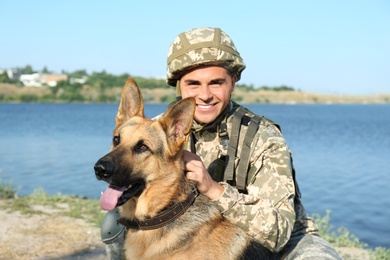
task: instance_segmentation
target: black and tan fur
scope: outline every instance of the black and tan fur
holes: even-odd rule
[[[141,183],[144,187],[142,192],[131,198],[120,208],[122,217],[133,220],[141,220],[154,217],[161,211],[173,204],[185,200],[195,185],[188,181],[185,176],[181,148],[190,132],[195,108],[195,102],[193,98],[185,99],[177,103],[172,107],[158,120],[152,120],[144,117],[144,105],[140,90],[134,80],[129,78],[126,83],[122,94],[117,116],[112,148],[111,152],[100,159],[96,165],[104,168],[104,174],[96,172],[98,178],[107,181],[110,185],[126,187],[135,183]],[[191,207],[182,215],[174,221],[160,228],[152,230],[144,230],[128,229],[125,242],[125,255],[127,259],[186,259],[273,259],[274,255],[254,240],[250,238],[240,229],[226,220],[206,197],[199,195]]]

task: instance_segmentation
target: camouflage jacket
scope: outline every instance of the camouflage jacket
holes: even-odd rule
[[[221,183],[225,188],[224,193],[215,202],[224,217],[248,233],[274,252],[279,252],[292,236],[306,233],[318,234],[317,228],[312,219],[308,218],[304,208],[300,200],[298,188],[293,176],[292,156],[278,125],[263,117],[260,122],[250,148],[250,152],[246,192],[239,192],[235,187],[235,182],[227,181],[224,175],[225,167],[225,160],[227,153],[226,147],[224,147],[218,134],[218,127],[222,119],[226,123],[228,136],[231,135],[233,115],[234,111],[240,106],[232,101],[229,106],[214,124],[206,127],[193,127],[192,135],[186,149],[194,151],[201,157],[203,162],[213,179]],[[242,150],[244,137],[248,126],[242,123],[238,139],[237,153],[234,163],[236,169],[238,164]],[[245,117],[250,118],[255,115],[245,108]]]

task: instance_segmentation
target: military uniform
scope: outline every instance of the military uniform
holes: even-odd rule
[[[261,117],[255,136],[251,141],[249,163],[245,180],[246,184],[245,190],[238,190],[235,186],[238,176],[245,173],[237,172],[240,162],[240,158],[245,146],[244,142],[250,120],[255,114],[232,101],[229,106],[213,124],[205,126],[199,126],[195,121],[190,141],[185,149],[195,152],[199,156],[213,178],[225,187],[223,194],[214,202],[225,218],[239,227],[258,240],[264,245],[273,251],[278,252],[285,257],[293,251],[286,247],[291,238],[291,245],[295,246],[297,241],[308,240],[299,247],[301,257],[305,257],[301,247],[309,249],[306,253],[315,254],[315,248],[319,249],[317,256],[324,253],[321,259],[326,259],[330,251],[330,259],[340,259],[337,253],[327,242],[320,238],[317,227],[312,219],[308,217],[300,199],[299,189],[295,180],[295,174],[292,162],[292,156],[278,125],[267,118]],[[234,115],[238,108],[244,109],[245,114],[242,120],[238,140],[236,154],[234,158],[234,180],[227,180],[225,174],[228,159],[228,151],[220,136],[220,126],[222,122],[226,122],[228,136],[232,136],[233,122]],[[313,240],[320,242],[321,246],[307,246]],[[314,240],[310,236],[315,236]]]

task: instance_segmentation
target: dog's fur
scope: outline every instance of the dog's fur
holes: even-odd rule
[[[194,184],[186,179],[182,157],[182,144],[186,141],[191,129],[195,107],[195,102],[193,98],[184,99],[173,106],[159,120],[152,120],[144,117],[144,106],[141,93],[135,81],[129,77],[125,85],[116,118],[116,124],[111,152],[100,159],[95,165],[104,169],[104,174],[96,172],[97,177],[106,181],[112,186],[121,187],[127,187],[135,183],[142,183],[144,187],[142,191],[127,201],[120,209],[122,217],[132,220],[142,220],[155,217],[158,213],[175,203],[184,201],[194,188]],[[127,259],[240,259],[273,259],[274,255],[268,250],[252,239],[243,231],[225,219],[211,201],[200,194],[191,207],[182,215],[172,222],[160,228],[152,230],[144,230],[128,229],[124,248]]]

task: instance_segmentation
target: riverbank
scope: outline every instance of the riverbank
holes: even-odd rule
[[[9,211],[4,208],[9,202],[0,199],[0,231],[2,235],[0,239],[0,251],[1,259],[29,260],[34,259],[68,259],[101,260],[106,259],[104,244],[100,241],[100,231],[98,227],[85,220],[66,216],[61,216],[58,211],[49,206],[44,206],[34,205],[37,214],[24,214],[18,211]],[[370,260],[369,252],[360,248],[350,247],[341,247],[336,249],[345,259]],[[61,208],[68,208],[69,205],[62,204]]]
[[[29,196],[9,198],[9,193],[2,193],[0,188],[0,195],[0,234],[0,255],[5,259],[106,259],[104,246],[100,240],[100,224],[104,216],[104,212],[100,210],[99,201],[75,196],[63,195],[46,195],[43,190],[38,190]],[[364,249],[357,246],[351,246],[350,242],[345,241],[345,245],[335,245],[339,253],[346,259],[366,260],[371,259],[390,259],[390,250],[382,248],[371,250]]]

